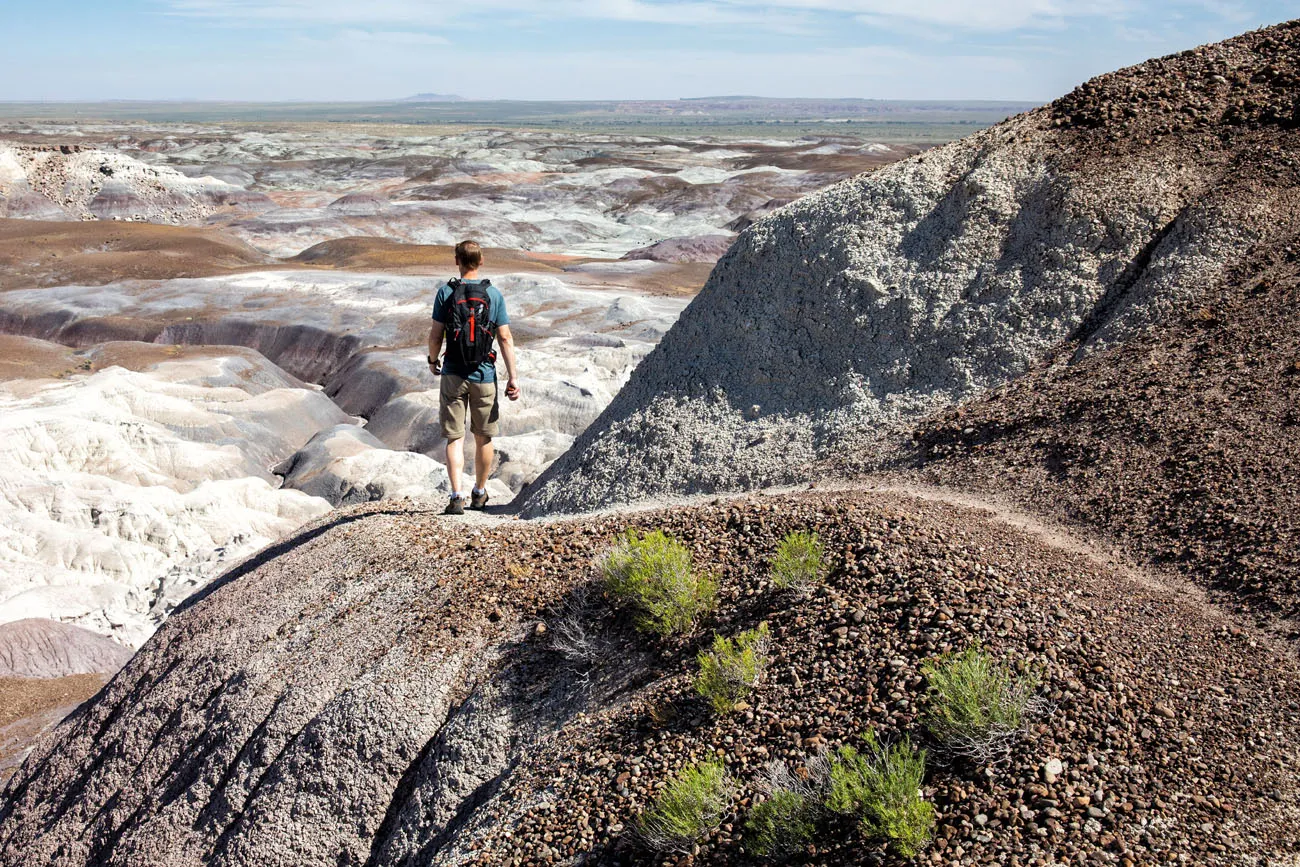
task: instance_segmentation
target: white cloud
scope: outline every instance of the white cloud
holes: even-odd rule
[[[971,30],[1004,31],[1033,26],[1058,26],[1065,19],[1090,16],[1122,17],[1133,0],[910,0],[904,3],[890,0],[632,0],[479,0],[471,6],[457,0],[270,0],[168,0],[171,9],[178,14],[238,22],[288,25],[443,26],[489,21],[495,13],[507,13],[531,21],[600,20],[692,26],[739,25],[778,30],[805,30],[814,16],[832,13],[863,16],[873,21],[908,22]]]
[[[970,30],[1005,31],[1036,26],[1058,26],[1064,19],[1095,16],[1122,17],[1130,4],[1124,0],[975,0],[909,0],[901,3],[894,0],[772,0],[785,7],[824,11],[846,12],[877,22],[899,21]]]
[[[803,19],[801,12],[782,8],[783,4],[741,4],[717,0],[673,0],[669,3],[646,0],[553,0],[544,4],[528,0],[480,0],[472,5],[451,0],[380,0],[364,3],[353,0],[192,0],[169,0],[169,6],[176,14],[246,23],[310,25],[404,25],[426,27],[447,26],[469,22],[490,23],[494,14],[507,13],[527,20],[546,21],[583,19],[696,26],[747,24],[784,28],[798,26]]]

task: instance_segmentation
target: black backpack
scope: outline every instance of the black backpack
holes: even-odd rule
[[[451,279],[448,284],[453,290],[449,301],[450,307],[446,358],[453,367],[470,372],[484,362],[495,362],[496,353],[493,347],[496,326],[492,323],[491,303],[488,292],[489,280],[471,283],[458,279]]]

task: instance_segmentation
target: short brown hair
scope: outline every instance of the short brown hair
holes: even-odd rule
[[[455,261],[457,265],[472,269],[476,269],[481,266],[483,257],[481,247],[475,240],[465,240],[456,245],[454,249]]]

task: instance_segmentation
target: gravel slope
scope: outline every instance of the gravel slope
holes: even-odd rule
[[[1288,242],[1263,248],[1202,299],[1202,307],[1144,338],[1069,366],[1048,366],[987,397],[924,422],[915,431],[915,445],[899,461],[930,483],[998,493],[1041,513],[1057,515],[1099,530],[1141,555],[1195,577],[1226,604],[1243,605],[1264,620],[1282,619],[1281,629],[1293,640],[1300,637],[1300,522],[1300,234],[1291,234]],[[1300,231],[1300,209],[1295,206],[1278,220],[1293,233]]]
[[[49,738],[8,785],[0,811],[0,862],[100,864],[572,864],[654,863],[626,833],[635,816],[674,768],[720,750],[740,785],[731,816],[691,859],[694,864],[744,863],[743,823],[761,764],[777,756],[797,763],[820,746],[849,742],[866,728],[926,741],[915,717],[922,700],[921,660],[979,640],[996,654],[1043,672],[1042,694],[1056,707],[992,772],[962,764],[932,764],[924,790],[939,808],[939,838],[921,857],[930,863],[1126,863],[1265,864],[1295,849],[1295,741],[1300,732],[1296,666],[1258,634],[1205,607],[1193,595],[1046,545],[980,512],[893,495],[846,493],[773,496],[577,521],[468,528],[417,505],[368,506],[340,513],[261,556],[172,618],[100,695]],[[599,600],[584,620],[608,645],[595,669],[576,670],[549,643],[562,601],[587,580],[592,561],[627,524],[672,531],[720,578],[722,605],[694,637],[657,643],[640,636]],[[728,633],[766,620],[773,630],[774,665],[746,711],[718,720],[690,691],[695,653],[716,631]],[[765,561],[786,529],[815,527],[834,555],[826,589],[802,601],[777,593],[767,584]],[[831,825],[796,864],[898,863],[850,828]],[[1051,757],[1063,763],[1059,778],[1043,773]]]
[[[1058,101],[957,142],[803,198],[750,226],[719,262],[704,289],[607,410],[520,500],[524,515],[575,512],[666,495],[749,489],[804,480],[813,462],[891,444],[919,418],[1022,375],[1067,345],[1079,356],[1121,343],[1157,323],[1198,308],[1200,293],[1249,256],[1256,244],[1275,241],[1284,194],[1294,183],[1300,22],[1292,22],[1097,78]]]

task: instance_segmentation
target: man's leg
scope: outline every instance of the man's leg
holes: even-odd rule
[[[440,384],[440,420],[441,432],[446,441],[445,453],[448,476],[451,489],[451,501],[448,507],[448,514],[460,514],[463,508],[458,502],[464,497],[461,486],[464,458],[465,419],[468,402],[468,385],[464,379],[443,373]]]
[[[454,439],[448,439],[446,446],[446,464],[453,497],[461,495],[461,482],[464,460],[464,437]]]
[[[494,449],[491,436],[475,433],[476,446],[475,455],[475,475],[476,479],[475,490],[484,491],[491,470],[494,457]]]
[[[478,510],[485,508],[489,498],[486,491],[486,484],[490,474],[494,457],[493,437],[498,433],[498,412],[496,398],[496,382],[474,384],[471,393],[471,429],[475,436],[475,487],[471,494],[470,508]]]

